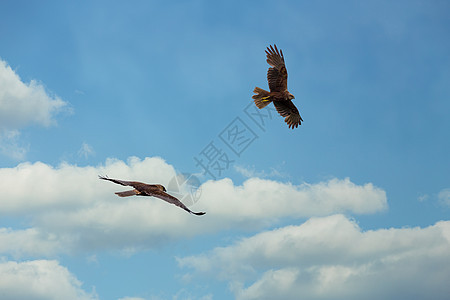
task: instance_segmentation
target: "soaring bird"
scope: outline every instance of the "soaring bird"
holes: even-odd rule
[[[277,49],[276,45],[268,47],[266,51],[267,58],[267,62],[271,67],[268,69],[267,76],[270,92],[255,86],[254,92],[256,94],[252,96],[257,107],[261,109],[265,107],[272,102],[280,115],[285,118],[285,121],[289,127],[293,129],[298,127],[303,120],[300,115],[299,112],[291,100],[295,98],[287,89],[287,72],[282,51]]]
[[[192,214],[199,215],[204,215],[206,212],[193,212],[188,208],[180,201],[176,198],[172,196],[167,193],[165,187],[159,184],[154,184],[154,185],[142,183],[143,182],[127,181],[112,179],[107,177],[99,176],[99,179],[106,180],[125,186],[131,186],[135,189],[132,190],[121,192],[114,193],[121,197],[134,196],[134,195],[141,196],[151,196],[156,197],[175,205],[183,209]]]

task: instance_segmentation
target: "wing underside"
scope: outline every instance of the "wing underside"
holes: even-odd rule
[[[288,124],[289,128],[296,128],[300,125],[303,120],[300,115],[298,110],[292,102],[293,101],[287,100],[289,101],[273,101],[274,105],[278,112],[282,117],[285,117],[285,122]]]
[[[274,44],[274,47],[271,46],[267,48],[266,52],[267,56],[267,63],[273,67],[268,69],[267,76],[269,87],[271,92],[276,92],[283,91],[287,90],[287,70],[285,64],[283,55],[281,49],[280,52]]]

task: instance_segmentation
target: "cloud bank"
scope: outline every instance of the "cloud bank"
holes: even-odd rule
[[[180,267],[192,268],[197,275],[212,276],[228,282],[237,299],[398,299],[402,298],[415,299],[427,299],[432,294],[434,299],[446,299],[450,293],[450,286],[446,283],[450,275],[450,221],[442,221],[425,228],[382,229],[370,231],[362,231],[355,222],[340,214],[330,216],[310,219],[301,225],[285,227],[260,233],[225,247],[218,247],[207,253],[178,259]],[[189,278],[196,275],[189,274],[184,277]]]
[[[108,175],[112,177],[166,185],[176,174],[175,169],[159,157],[140,159],[133,157],[126,162],[109,158],[103,165],[82,167],[66,164],[55,167],[40,162],[19,164],[16,168],[0,168],[0,188],[2,195],[0,202],[0,215],[24,217],[29,221],[29,228],[0,228],[0,253],[21,257],[50,257],[56,254],[82,251],[105,250],[135,251],[157,247],[169,241],[232,228],[241,229],[259,229],[274,224],[282,217],[306,217],[342,212],[359,214],[372,213],[387,208],[385,192],[371,184],[357,185],[346,179],[335,179],[325,182],[298,185],[254,178],[249,179],[241,185],[236,185],[229,179],[202,183],[201,199],[190,208],[208,212],[205,216],[197,217],[159,199],[147,197],[118,198],[114,193],[128,188],[97,179],[97,174]]]
[[[12,261],[4,262],[0,262],[0,292],[2,299],[27,299],[31,300],[46,299],[50,300],[53,299],[57,300],[61,299],[74,300],[94,300],[98,298],[95,292],[89,293],[82,289],[82,283],[77,279],[64,267],[54,260],[36,260],[32,261],[18,262]]]
[[[127,254],[158,247],[169,242],[230,229],[261,231],[287,217],[294,219],[309,218],[305,223],[262,232],[227,246],[213,249],[206,253],[178,259],[179,267],[194,270],[183,277],[187,280],[196,276],[210,276],[229,283],[230,288],[237,299],[362,299],[397,299],[406,295],[409,299],[422,299],[432,292],[436,299],[444,299],[450,291],[445,281],[450,275],[450,221],[443,221],[425,228],[382,229],[363,232],[355,222],[343,214],[372,214],[387,209],[386,193],[370,183],[359,185],[347,179],[333,179],[312,184],[304,183],[299,185],[260,178],[250,178],[238,186],[229,179],[205,182],[201,186],[201,198],[190,208],[207,212],[206,216],[196,217],[159,199],[143,197],[119,198],[113,193],[127,188],[97,179],[98,174],[119,178],[167,185],[177,174],[175,169],[160,157],[141,158],[131,157],[127,161],[109,159],[102,165],[81,167],[65,163],[55,167],[41,162],[20,164],[13,168],[0,168],[0,215],[26,220],[22,228],[0,228],[0,254],[16,260],[34,258],[52,258],[62,254],[87,253],[98,251],[117,251]],[[30,268],[44,275],[60,274],[65,299],[95,299],[96,295],[85,292],[78,281],[63,267],[51,260],[4,262],[1,267],[6,279],[33,285],[30,278],[25,276]],[[12,268],[16,268],[18,276],[24,272],[23,279],[12,279],[6,275]],[[21,289],[13,289],[10,294],[19,293]]]

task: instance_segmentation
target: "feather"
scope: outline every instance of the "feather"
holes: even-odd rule
[[[300,125],[303,120],[300,115],[298,110],[292,102],[293,101],[287,100],[289,101],[273,101],[274,105],[278,112],[282,117],[285,117],[285,121],[291,129],[297,128]]]
[[[253,92],[256,93],[256,94],[252,96],[256,105],[259,109],[261,109],[265,107],[272,102],[272,101],[270,97],[270,93],[267,91],[256,86]]]
[[[139,193],[138,191],[134,189],[135,190],[126,191],[122,192],[118,192],[114,193],[121,197],[124,197],[138,195]]]

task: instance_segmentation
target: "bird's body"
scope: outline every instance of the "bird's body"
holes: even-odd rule
[[[99,176],[100,179],[106,180],[125,186],[130,186],[135,189],[127,191],[121,192],[116,192],[117,195],[121,197],[135,196],[151,196],[159,198],[165,201],[175,205],[183,209],[192,214],[199,215],[204,215],[206,212],[193,212],[188,208],[180,201],[176,198],[172,196],[167,193],[165,187],[159,184],[148,184],[140,182],[134,181],[125,181],[121,180],[113,179],[106,177]]]
[[[273,48],[271,45],[265,50],[267,57],[267,63],[272,66],[268,69],[267,76],[270,92],[257,87],[254,90],[255,95],[252,96],[257,107],[261,109],[273,102],[275,107],[280,115],[285,118],[285,121],[291,129],[298,127],[303,120],[300,115],[299,112],[291,100],[295,98],[287,89],[287,72],[282,51],[279,52],[275,44]]]

